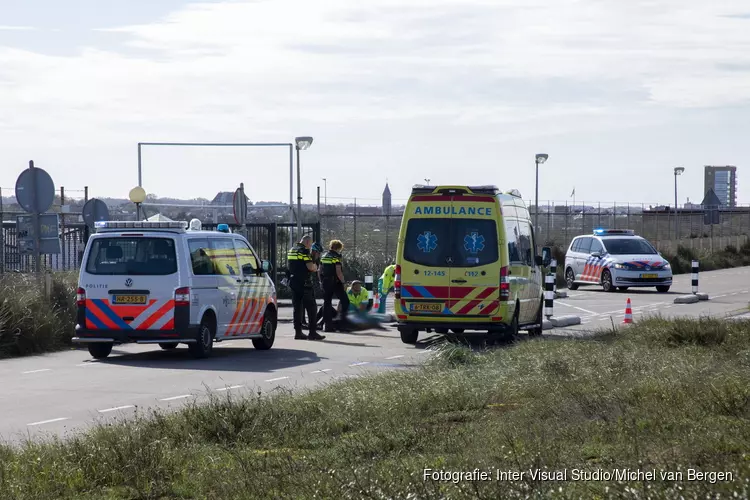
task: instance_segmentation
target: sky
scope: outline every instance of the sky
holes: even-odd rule
[[[595,202],[674,204],[674,166],[686,168],[678,183],[679,203],[702,201],[704,165],[738,165],[738,202],[750,204],[750,183],[743,180],[750,158],[750,7],[746,0],[468,0],[274,1],[96,0],[3,0],[0,12],[0,184],[6,197],[30,159],[75,197],[87,185],[91,196],[125,197],[138,181],[138,142],[289,143],[297,136],[314,136],[312,147],[300,153],[303,203],[315,203],[317,186],[329,202],[377,203],[387,180],[396,201],[407,199],[413,184],[495,184],[503,190],[518,189],[526,200],[534,198],[536,153],[549,153],[549,160],[539,168],[539,199],[560,201]],[[289,201],[289,147],[142,147],[143,188],[156,196],[212,198],[217,191],[232,191],[242,182],[251,200]]]

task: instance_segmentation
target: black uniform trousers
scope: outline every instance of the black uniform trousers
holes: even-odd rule
[[[325,330],[331,330],[334,328],[333,323],[333,313],[334,309],[332,305],[332,300],[334,296],[338,299],[341,306],[341,313],[340,324],[345,325],[347,318],[347,314],[349,307],[349,299],[343,284],[335,278],[323,278],[324,300],[323,310]]]
[[[313,287],[298,287],[296,286],[292,288],[293,295],[292,299],[293,307],[293,322],[295,333],[298,334],[302,333],[302,329],[303,317],[306,311],[308,318],[315,318],[317,311],[317,304],[315,298]],[[310,335],[314,336],[317,332],[317,322],[311,321],[308,323]]]

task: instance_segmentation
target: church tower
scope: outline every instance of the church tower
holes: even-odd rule
[[[391,215],[392,204],[391,193],[388,183],[386,181],[386,185],[382,195],[382,211],[383,215]]]

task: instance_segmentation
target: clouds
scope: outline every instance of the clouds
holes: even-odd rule
[[[332,0],[313,5],[295,0],[259,0],[188,4],[165,17],[147,23],[98,29],[119,42],[118,50],[84,46],[73,56],[54,56],[0,43],[0,127],[15,145],[39,144],[40,138],[58,145],[120,145],[153,136],[209,138],[248,136],[272,139],[277,132],[316,128],[323,133],[347,129],[370,129],[384,123],[396,137],[420,138],[434,126],[460,144],[477,141],[478,130],[493,128],[489,135],[505,142],[555,134],[581,133],[653,122],[672,110],[742,105],[750,100],[750,22],[742,0],[719,2],[583,0],[435,0],[381,0],[366,3]]]

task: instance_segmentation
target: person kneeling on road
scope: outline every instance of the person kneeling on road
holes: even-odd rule
[[[361,281],[355,280],[347,290],[347,294],[349,299],[349,311],[358,314],[366,314],[369,301],[369,296],[367,290],[363,289]]]

